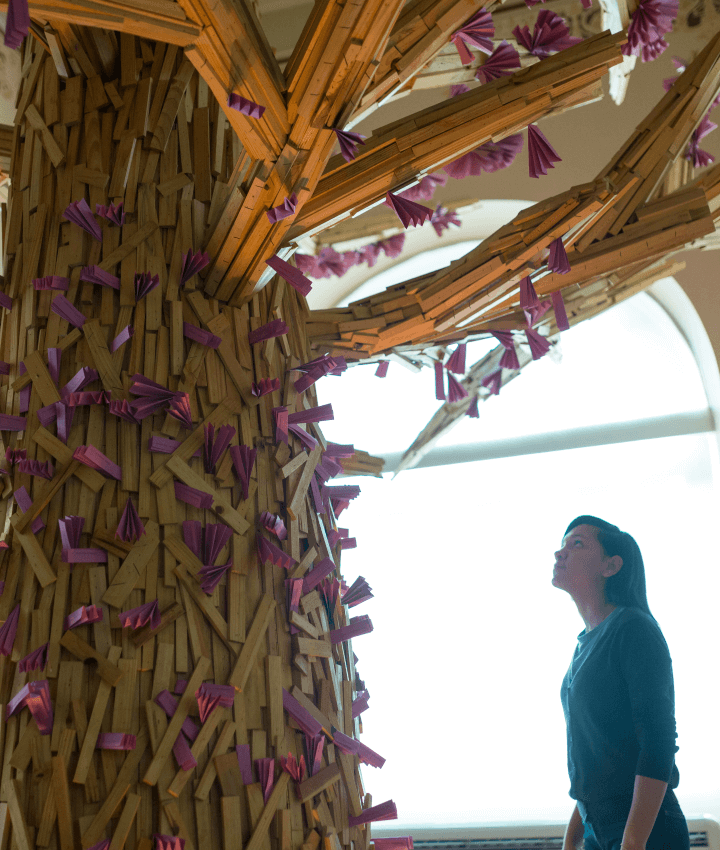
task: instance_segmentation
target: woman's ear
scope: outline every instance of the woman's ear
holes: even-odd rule
[[[608,578],[618,573],[623,565],[623,560],[621,556],[617,555],[609,558],[605,569],[603,572],[604,577]]]

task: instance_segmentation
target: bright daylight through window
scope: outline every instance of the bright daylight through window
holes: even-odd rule
[[[711,701],[705,698],[710,654],[698,649],[716,643],[713,622],[719,581],[696,528],[715,526],[718,506],[713,486],[713,434],[701,433],[405,471],[394,479],[355,479],[364,494],[340,517],[359,547],[344,554],[343,569],[348,583],[362,572],[376,595],[363,609],[373,618],[374,632],[353,641],[361,677],[367,673],[371,708],[363,714],[364,740],[388,759],[382,772],[367,768],[377,800],[394,795],[404,827],[522,821],[564,821],[571,812],[566,764],[565,727],[559,697],[560,684],[583,624],[571,599],[550,585],[554,556],[568,521],[582,512],[602,516],[635,535],[645,558],[649,603],[668,640],[675,666],[680,782],[678,797],[688,815],[719,814],[716,780],[705,756],[720,744]],[[563,334],[561,362],[545,356],[480,406],[480,420],[464,418],[441,442],[448,446],[579,427],[707,410],[707,402],[696,363],[688,345],[665,311],[647,294],[640,294]],[[344,424],[352,420],[357,447],[375,454],[395,454],[405,449],[437,409],[431,370],[412,374],[393,362],[385,379],[375,378],[373,366],[358,366],[320,386],[321,402],[332,402],[336,421],[326,424],[327,439],[345,442]],[[468,347],[468,365],[476,361],[490,346],[482,341]]]

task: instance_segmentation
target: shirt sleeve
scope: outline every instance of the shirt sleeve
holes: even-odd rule
[[[635,774],[669,782],[677,749],[674,704],[674,686],[671,659],[667,645],[659,627],[651,620],[639,617],[624,623],[619,635],[620,667],[628,689],[632,719],[640,751]]]

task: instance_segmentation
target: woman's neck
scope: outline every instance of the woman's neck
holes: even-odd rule
[[[576,600],[577,607],[586,627],[586,633],[601,624],[617,607],[616,604],[596,601],[589,601],[577,602]]]

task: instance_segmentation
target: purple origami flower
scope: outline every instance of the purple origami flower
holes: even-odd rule
[[[523,145],[523,134],[515,134],[496,142],[488,141],[472,151],[445,165],[444,170],[455,179],[463,179],[470,176],[477,176],[484,172],[491,173],[505,168],[512,164]]]
[[[267,216],[271,224],[276,223],[295,214],[296,209],[298,202],[297,196],[294,192],[291,196],[285,198],[283,202],[275,207],[266,211]]]
[[[516,26],[512,31],[518,43],[522,45],[530,54],[542,59],[554,52],[558,52],[581,42],[583,38],[570,36],[566,22],[557,14],[544,8],[539,13],[531,36],[528,26]]]
[[[477,68],[475,78],[481,82],[486,83],[504,76],[512,76],[514,70],[521,67],[521,63],[519,55],[516,49],[510,45],[507,41],[503,40],[483,64]]]
[[[144,526],[139,516],[130,496],[129,495],[115,534],[115,536],[124,541],[130,541],[137,540],[146,533]]]
[[[461,221],[456,211],[447,209],[438,204],[430,220],[432,226],[439,237],[444,231],[452,225],[457,226],[461,226]]]
[[[258,104],[235,93],[230,93],[228,100],[228,106],[236,110],[249,117],[258,119],[262,117],[266,107]]]
[[[653,61],[667,49],[668,45],[663,36],[672,31],[673,21],[677,18],[679,5],[678,0],[641,0],[638,7],[632,15],[628,30],[628,42],[622,46],[621,51],[624,55],[632,55],[639,56],[643,62]]]
[[[544,135],[534,124],[528,125],[528,143],[529,175],[533,178],[537,178],[541,175],[546,175],[549,169],[554,167],[553,163],[562,161],[560,157]]]
[[[472,53],[468,48],[468,44],[489,55],[493,48],[492,38],[495,32],[495,27],[490,13],[485,10],[481,9],[450,37],[458,52],[463,65],[471,64],[475,59]]]
[[[232,426],[228,425],[223,425],[216,432],[214,424],[207,424],[204,429],[204,452],[203,454],[205,471],[209,474],[214,474],[217,464],[236,433],[236,429]]]
[[[699,148],[699,142],[710,133],[717,128],[717,124],[711,122],[707,113],[701,120],[698,126],[692,134],[684,153],[684,158],[691,162],[694,168],[704,167],[715,161],[714,157],[709,153]]]
[[[125,222],[125,213],[123,209],[123,201],[115,205],[111,203],[106,206],[100,204],[96,204],[96,214],[108,220],[112,223],[119,227],[123,226]]]
[[[63,215],[65,219],[79,226],[98,241],[102,242],[102,232],[92,213],[91,209],[83,197],[78,201],[72,202],[65,210]]]
[[[210,261],[209,254],[199,251],[195,253],[189,251],[183,255],[183,261],[181,269],[180,284],[181,288],[196,274],[208,265]]]
[[[551,243],[549,247],[548,268],[552,271],[561,274],[566,274],[571,270],[561,236]]]
[[[161,624],[161,616],[159,608],[159,601],[156,599],[152,601],[120,613],[119,612],[118,617],[123,628],[129,627],[133,629],[137,629],[149,623],[152,630],[159,628]]]
[[[423,205],[407,200],[399,195],[388,192],[384,203],[392,209],[393,209],[402,223],[404,228],[421,225],[431,218],[433,211],[429,208]]]
[[[365,137],[357,133],[341,130],[337,128],[333,128],[336,134],[342,156],[347,163],[356,158],[358,145],[365,145],[364,141]]]
[[[230,452],[232,459],[234,468],[241,485],[241,495],[242,499],[248,499],[250,478],[254,466],[257,450],[244,445],[230,447]]]
[[[438,186],[444,186],[447,181],[447,177],[440,173],[432,173],[422,177],[419,183],[399,193],[399,197],[411,201],[430,200]]]

